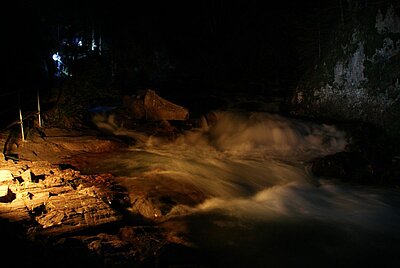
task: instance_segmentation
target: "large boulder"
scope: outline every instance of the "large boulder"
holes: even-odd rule
[[[189,113],[188,109],[173,103],[157,95],[154,90],[149,89],[142,92],[139,92],[135,97],[125,96],[124,102],[130,111],[132,116],[136,119],[144,119],[150,121],[175,120],[187,120],[189,117]]]

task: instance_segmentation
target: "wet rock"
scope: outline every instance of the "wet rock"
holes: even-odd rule
[[[359,183],[364,183],[376,185],[400,185],[399,176],[399,162],[396,157],[399,150],[395,140],[391,138],[380,128],[373,127],[369,124],[359,123],[352,123],[345,123],[341,124],[341,128],[347,133],[349,142],[346,147],[346,151],[318,158],[312,161],[312,172],[318,176],[339,178],[344,181]]]
[[[119,141],[104,139],[92,135],[95,133],[82,131],[82,132],[71,131],[54,128],[47,128],[42,130],[46,133],[46,137],[42,137],[38,135],[33,135],[25,142],[20,145],[18,149],[18,154],[20,158],[32,161],[43,161],[44,159],[51,163],[61,163],[75,155],[85,152],[90,152],[97,153],[113,151],[121,147],[122,144]]]
[[[143,216],[151,219],[156,218],[162,216],[162,213],[160,207],[160,203],[153,200],[145,197],[145,198],[138,197],[133,200],[133,204],[132,204],[135,211],[136,211]]]
[[[127,97],[124,98],[124,102],[129,108],[132,114],[135,119],[143,119],[151,121],[168,120],[187,120],[189,116],[189,111],[185,108],[181,106],[175,104],[157,95],[154,90],[148,90],[141,92],[133,98]]]
[[[199,204],[204,201],[206,197],[205,194],[189,183],[184,183],[176,181],[170,178],[159,176],[150,176],[143,178],[138,178],[134,180],[122,180],[121,184],[128,188],[135,189],[134,191],[130,191],[130,199],[132,211],[146,218],[153,220],[161,220],[168,216],[170,212],[177,213],[174,209],[177,206],[186,206],[190,207]]]
[[[312,160],[311,165],[311,170],[313,174],[320,177],[331,178],[335,178],[340,179],[347,182],[368,183],[376,182],[378,174],[377,174],[374,166],[370,162],[365,159],[361,153],[353,152],[340,152],[335,154],[322,157]]]

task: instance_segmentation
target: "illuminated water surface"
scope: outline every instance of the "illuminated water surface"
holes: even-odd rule
[[[308,171],[307,161],[313,158],[345,150],[346,142],[345,133],[332,126],[300,121],[266,113],[250,113],[216,112],[217,122],[209,127],[205,121],[202,128],[191,130],[172,142],[122,129],[115,130],[119,134],[135,137],[139,142],[124,152],[112,155],[106,159],[97,159],[97,164],[90,167],[90,171],[109,172],[121,177],[120,182],[130,191],[136,191],[133,182],[139,178],[156,181],[165,178],[191,185],[208,197],[204,202],[194,207],[188,207],[177,204],[166,217],[165,226],[183,235],[197,248],[206,253],[205,263],[219,267],[274,267],[306,265],[325,267],[338,267],[360,265],[394,265],[400,263],[397,253],[400,248],[400,195],[397,189],[380,188],[350,185],[331,180],[313,177]]]

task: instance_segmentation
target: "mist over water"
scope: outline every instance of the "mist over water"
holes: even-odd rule
[[[114,131],[138,138],[138,143],[125,152],[103,160],[97,167],[97,171],[111,172],[125,178],[120,181],[131,191],[136,191],[130,182],[143,177],[149,180],[167,178],[190,185],[208,196],[204,202],[194,207],[176,205],[166,217],[170,227],[185,225],[185,234],[196,246],[209,252],[216,265],[245,266],[250,263],[254,267],[264,267],[268,263],[273,266],[301,264],[331,266],[337,266],[325,260],[338,260],[340,265],[378,262],[398,263],[399,259],[395,257],[400,241],[400,196],[398,190],[356,186],[314,177],[307,171],[307,161],[315,157],[326,155],[344,150],[347,143],[345,133],[330,125],[323,125],[291,119],[266,113],[240,113],[216,111],[211,125],[205,119],[201,128],[186,132],[173,142],[154,137],[146,137],[114,126]],[[102,119],[101,124],[105,124],[108,119]],[[222,260],[221,255],[228,259]]]

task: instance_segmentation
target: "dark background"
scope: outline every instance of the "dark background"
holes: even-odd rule
[[[199,90],[250,91],[267,94],[272,90],[288,91],[294,87],[304,71],[319,56],[321,45],[327,38],[320,37],[329,35],[339,17],[339,1],[243,1],[216,1],[164,1],[160,3],[153,1],[56,1],[49,3],[34,1],[16,1],[4,11],[4,34],[5,79],[1,79],[5,88],[12,89],[31,87],[42,87],[48,82],[51,65],[51,52],[57,48],[60,35],[88,30],[91,26],[100,32],[114,60],[118,65],[116,86],[123,88],[151,87]],[[166,61],[173,67],[167,70],[155,71],[159,66],[146,67],[150,61],[154,61],[154,50],[161,55],[160,66]],[[123,71],[133,66],[143,70],[141,77],[132,78]],[[45,61],[48,67],[43,68]]]

